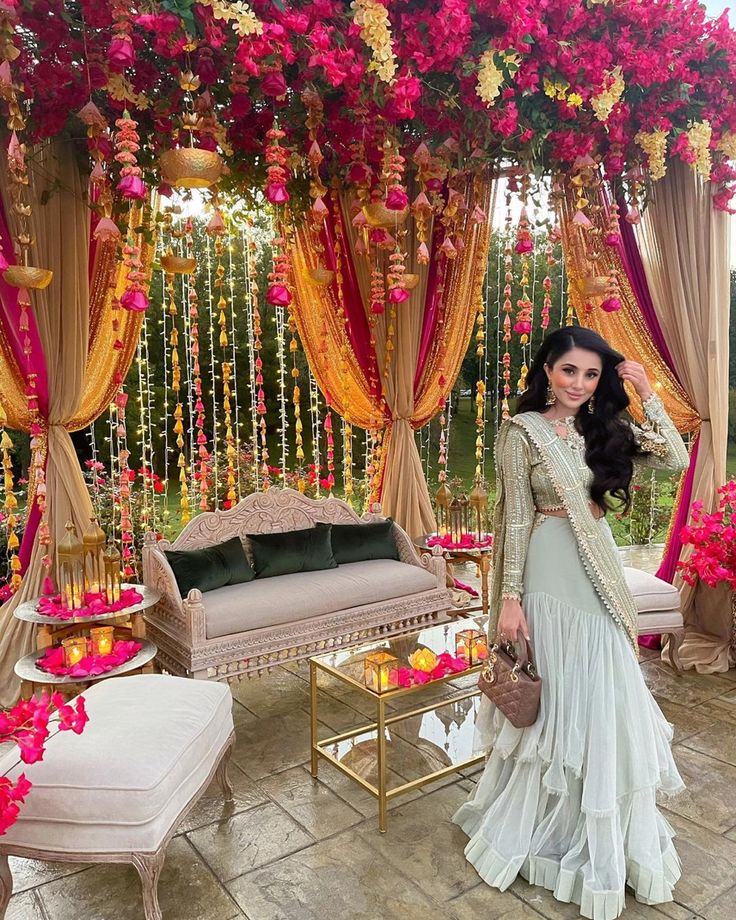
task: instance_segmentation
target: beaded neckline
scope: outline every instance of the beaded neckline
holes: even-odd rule
[[[575,426],[575,420],[576,416],[572,415],[561,418],[552,419],[542,415],[542,418],[550,425],[557,435],[573,450],[579,450],[584,444],[584,436],[578,432]],[[559,429],[563,429],[566,433],[565,437],[560,433]]]

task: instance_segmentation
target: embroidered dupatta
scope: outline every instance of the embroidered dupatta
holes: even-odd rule
[[[511,423],[521,426],[537,450],[560,503],[567,513],[577,542],[579,554],[592,584],[617,625],[625,630],[634,651],[638,656],[638,614],[635,602],[626,584],[620,559],[611,543],[605,539],[599,522],[592,513],[587,486],[572,461],[571,452],[538,414],[529,412],[511,418]],[[502,601],[501,592],[503,577],[507,519],[506,510],[507,489],[514,484],[505,482],[503,472],[497,462],[497,493],[494,511],[493,575],[489,624],[489,635],[494,636]],[[509,429],[509,425],[501,427],[496,446],[496,457],[501,456]]]

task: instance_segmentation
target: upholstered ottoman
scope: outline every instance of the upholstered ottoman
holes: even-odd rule
[[[672,667],[679,671],[682,667],[679,657],[679,649],[684,636],[684,625],[680,607],[681,599],[679,591],[671,584],[651,574],[635,568],[625,566],[624,570],[627,584],[634,597],[638,610],[638,629],[639,635],[655,634],[668,636],[667,653]]]
[[[89,720],[81,737],[69,732],[50,734],[43,762],[30,765],[19,764],[14,751],[0,760],[0,773],[14,777],[23,772],[34,785],[16,822],[0,840],[0,918],[4,917],[12,889],[8,855],[54,861],[133,863],[141,877],[146,920],[162,920],[157,897],[157,885],[167,846],[181,819],[217,774],[227,795],[233,794],[225,770],[233,739],[232,700],[228,685],[160,675],[142,675],[103,680],[84,692]]]

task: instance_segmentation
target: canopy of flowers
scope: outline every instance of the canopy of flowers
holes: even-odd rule
[[[356,183],[377,175],[387,135],[407,159],[423,144],[428,152],[424,170],[442,182],[448,170],[469,162],[509,160],[536,172],[566,171],[579,157],[593,157],[612,178],[643,168],[652,180],[664,175],[669,157],[680,157],[713,181],[717,207],[727,208],[733,174],[727,160],[736,156],[736,36],[724,16],[711,21],[696,0],[347,0],[221,0],[141,2],[122,0],[0,0],[0,16],[6,16],[0,42],[12,43],[20,56],[0,55],[0,99],[16,99],[33,141],[65,132],[85,135],[76,114],[82,110],[98,153],[110,144],[106,131],[128,108],[142,138],[139,164],[148,175],[162,149],[190,143],[224,153],[234,182],[251,189],[267,182],[264,142],[268,129],[283,129],[284,162],[276,162],[278,184],[292,190],[301,174],[319,185],[337,170]]]

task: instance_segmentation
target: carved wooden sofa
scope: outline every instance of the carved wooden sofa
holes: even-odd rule
[[[394,523],[392,532],[397,545],[399,561],[380,559],[341,565],[335,569],[274,576],[203,593],[194,588],[182,599],[164,551],[199,549],[239,536],[249,554],[247,535],[306,529],[320,522],[336,524],[370,523],[386,520],[374,512],[359,517],[349,505],[335,498],[313,500],[289,489],[251,494],[230,511],[205,512],[191,521],[172,544],[147,534],[143,551],[144,582],[162,593],[162,600],[146,612],[148,635],[157,644],[159,665],[170,673],[226,681],[267,671],[286,660],[299,660],[329,649],[416,630],[433,621],[450,606],[444,558],[438,554],[419,556],[406,532]]]

